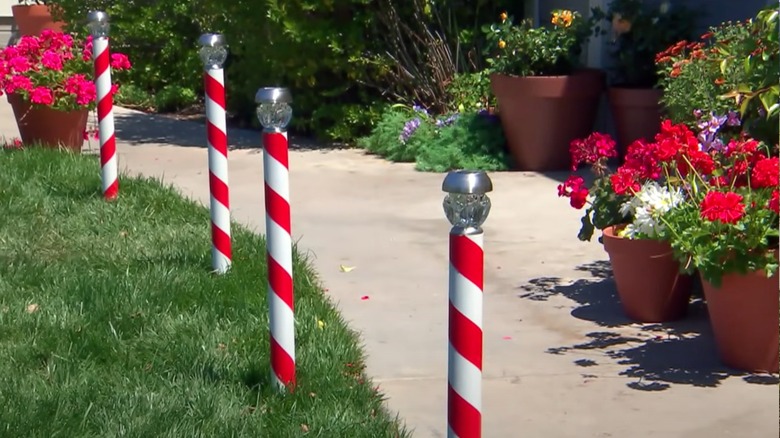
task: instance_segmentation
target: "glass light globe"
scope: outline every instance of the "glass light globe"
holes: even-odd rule
[[[258,120],[263,127],[268,130],[284,130],[292,119],[292,108],[287,102],[265,102],[259,104],[256,111]]]
[[[94,11],[89,13],[88,17],[89,23],[88,27],[93,38],[98,38],[107,37],[109,33],[110,27],[108,14],[104,12],[100,11]]]
[[[199,51],[199,55],[205,67],[210,68],[222,68],[223,65],[227,58],[228,54],[227,48],[223,46],[203,46]]]
[[[200,36],[198,42],[201,47],[199,51],[199,56],[206,69],[221,69],[228,56],[226,40],[224,36],[220,34],[205,33]]]
[[[446,217],[453,226],[466,229],[471,228],[479,229],[487,218],[491,208],[491,202],[488,196],[484,194],[475,194],[450,193],[445,196],[443,206]]]

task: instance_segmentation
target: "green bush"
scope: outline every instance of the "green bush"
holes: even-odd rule
[[[508,156],[505,150],[505,140],[502,129],[497,119],[482,112],[455,113],[437,117],[431,116],[419,108],[410,109],[397,105],[387,109],[370,136],[360,139],[357,144],[370,152],[397,162],[415,162],[417,170],[439,172],[458,169],[506,170],[508,166]]]
[[[122,84],[114,98],[114,102],[118,105],[124,106],[135,109],[146,110],[153,109],[155,105],[154,99],[150,93],[139,87],[131,83],[127,84]]]
[[[450,170],[459,169],[498,171],[508,169],[509,158],[505,146],[505,139],[501,126],[497,119],[484,113],[471,113],[462,114],[451,126],[440,128],[437,135],[420,149],[416,162],[416,168],[422,171],[445,172]]]
[[[175,85],[168,85],[155,95],[155,104],[157,111],[164,112],[173,112],[181,110],[191,106],[199,100],[199,96],[193,89]]]
[[[444,0],[436,3],[425,0],[157,0],[153,1],[55,0],[74,29],[81,32],[89,10],[104,10],[110,14],[112,46],[125,52],[135,64],[127,83],[136,86],[135,94],[157,95],[168,86],[172,97],[188,97],[190,89],[199,99],[202,94],[202,66],[197,54],[197,39],[202,32],[221,32],[227,37],[230,53],[226,66],[227,101],[231,119],[256,127],[253,99],[256,89],[263,86],[287,86],[293,94],[295,116],[290,127],[302,133],[311,133],[325,140],[350,142],[369,133],[378,121],[379,107],[400,91],[405,102],[417,100],[409,91],[419,89],[420,75],[403,74],[403,69],[411,69],[434,79],[425,82],[430,86],[449,83],[453,72],[479,71],[482,63],[481,52],[482,36],[478,30],[483,22],[494,21],[503,9],[519,15],[523,6],[509,0]],[[398,19],[402,23],[414,23],[414,32],[442,36],[435,48],[411,35],[395,35]],[[453,71],[430,70],[428,54],[446,48],[452,55]],[[408,56],[404,56],[395,45],[402,39]],[[400,15],[395,21],[386,15],[393,9]],[[422,106],[431,107],[430,102],[419,101]]]

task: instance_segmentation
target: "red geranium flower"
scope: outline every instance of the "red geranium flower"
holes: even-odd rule
[[[618,168],[617,172],[610,176],[610,181],[614,192],[618,195],[632,194],[639,191],[642,188],[637,180],[637,171],[627,167],[623,166]]]
[[[570,154],[572,161],[572,170],[577,170],[580,164],[584,163],[589,164],[595,164],[603,159],[618,156],[615,148],[616,142],[607,134],[595,132],[586,138],[573,140],[570,145]]]
[[[577,209],[582,209],[587,202],[587,196],[589,195],[589,191],[584,182],[583,178],[572,174],[563,184],[558,185],[558,197],[569,197],[571,206]]]
[[[777,156],[770,158],[764,158],[758,161],[753,168],[751,174],[751,186],[755,188],[776,187],[779,185],[780,163]]]
[[[637,177],[644,180],[645,179],[657,180],[662,173],[661,164],[658,157],[658,145],[654,143],[650,143],[641,139],[634,142],[628,146],[625,161],[624,167],[635,172]]]
[[[694,133],[685,124],[673,124],[671,120],[667,119],[661,123],[660,131],[655,137],[657,147],[655,148],[656,158],[661,161],[666,162],[670,161],[675,158],[680,151],[691,150],[698,150],[698,141]]]
[[[780,214],[780,194],[778,190],[774,190],[768,203],[768,208],[777,214]]]
[[[701,217],[712,222],[719,222],[727,224],[736,224],[743,216],[745,207],[743,203],[743,197],[737,193],[725,192],[708,192],[700,206],[700,211]]]

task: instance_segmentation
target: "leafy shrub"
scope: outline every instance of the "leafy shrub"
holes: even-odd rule
[[[175,112],[191,106],[199,101],[199,96],[193,89],[175,85],[168,85],[155,95],[155,105],[157,110],[161,112]]]
[[[358,145],[368,151],[382,156],[392,161],[403,162],[416,162],[417,170],[440,172],[457,169],[504,170],[508,168],[508,157],[505,151],[505,141],[501,127],[496,118],[483,112],[456,113],[435,117],[428,114],[424,109],[417,107],[412,109],[396,104],[385,112],[370,136],[360,139]]]
[[[769,144],[777,144],[780,107],[777,102],[780,95],[780,86],[777,79],[780,74],[780,47],[777,36],[778,8],[769,8],[760,12],[756,19],[735,23],[729,22],[713,28],[697,42],[679,42],[658,55],[657,62],[664,92],[663,101],[672,120],[693,127],[697,124],[700,113],[708,114],[712,112],[722,114],[733,108],[738,107],[744,129],[754,137]]]
[[[203,32],[222,32],[228,41],[230,53],[226,66],[227,95],[231,119],[245,125],[256,126],[254,96],[256,89],[263,86],[287,86],[293,94],[295,115],[290,128],[333,141],[351,141],[370,132],[381,113],[377,108],[397,91],[411,104],[417,98],[407,91],[421,87],[420,77],[403,71],[428,72],[427,42],[435,40],[448,47],[456,71],[475,71],[481,69],[483,36],[477,32],[482,23],[505,9],[520,13],[522,5],[510,0],[481,0],[475,4],[467,0],[444,0],[436,3],[425,0],[284,0],[158,0],[152,1],[56,0],[75,30],[84,31],[85,17],[90,10],[104,10],[110,14],[112,46],[123,51],[136,61],[134,71],[127,83],[154,96],[170,85],[202,95],[201,63],[197,54],[197,38]],[[388,24],[413,24],[413,33],[405,33],[400,39],[389,34]],[[401,54],[394,45],[400,41],[411,54],[401,65],[395,61]],[[426,82],[432,86],[449,83],[452,74]],[[400,14],[396,19],[381,15],[389,6]],[[434,39],[416,40],[413,35],[430,32]],[[428,102],[416,102],[429,107]],[[173,96],[183,93],[170,91]]]
[[[134,84],[122,84],[114,98],[116,104],[136,109],[146,110],[153,109],[155,104],[154,99],[151,94]]]
[[[485,70],[474,73],[457,74],[447,88],[452,100],[451,104],[450,111],[457,112],[477,111],[496,107],[496,101],[490,86],[489,72]]]
[[[452,125],[440,128],[431,141],[424,144],[420,150],[416,162],[416,169],[423,171],[443,172],[456,169],[484,170],[489,171],[507,170],[509,158],[505,148],[505,139],[500,124],[497,119],[483,112],[477,113],[471,112],[460,115]]]

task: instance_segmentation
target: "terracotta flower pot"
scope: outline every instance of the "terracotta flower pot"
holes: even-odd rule
[[[18,29],[19,36],[39,36],[42,31],[46,29],[62,32],[65,26],[64,22],[54,20],[52,16],[50,6],[46,5],[14,5],[12,8],[12,14]]]
[[[569,170],[571,165],[569,147],[572,140],[585,137],[591,133],[596,117],[600,98],[605,86],[605,73],[599,70],[584,70],[568,76],[544,76],[522,77],[495,74],[491,76],[491,87],[497,98],[499,114],[507,141],[507,145],[517,170],[538,171]]]
[[[714,336],[721,359],[726,365],[737,369],[754,372],[770,372],[777,373],[779,369],[778,326],[778,316],[779,310],[778,275],[769,278],[762,272],[754,272],[745,275],[737,274],[728,274],[723,277],[721,287],[716,287],[702,278],[702,283]]]
[[[55,110],[47,107],[34,107],[17,94],[9,94],[8,100],[12,107],[15,116],[22,141],[26,145],[39,145],[54,148],[64,147],[79,154],[82,148],[89,114],[88,109],[84,109],[68,112]]]
[[[613,87],[608,90],[608,99],[617,134],[619,156],[622,161],[628,146],[636,140],[643,139],[652,140],[659,131],[662,115],[662,106],[660,102],[662,91],[657,89],[641,89]]]
[[[603,229],[603,239],[604,247],[609,256],[618,293],[624,311],[629,318],[642,322],[651,323],[665,322],[679,319],[686,315],[692,289],[693,277],[679,273],[679,263],[674,259],[671,247],[668,243],[654,240],[640,239],[635,240],[622,238],[616,235],[620,228],[614,226]]]

